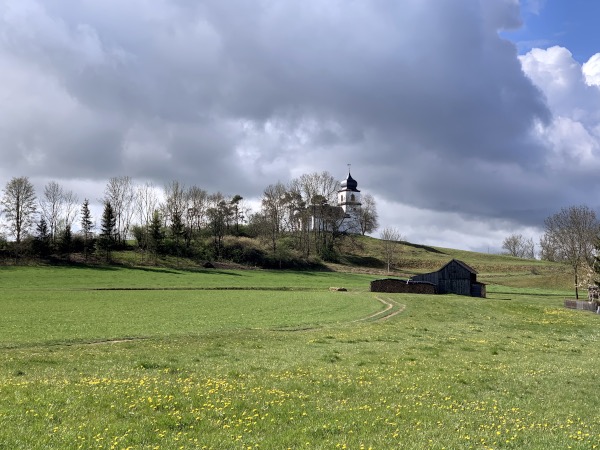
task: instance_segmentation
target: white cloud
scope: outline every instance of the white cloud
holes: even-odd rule
[[[535,48],[521,58],[523,69],[545,95],[553,114],[553,120],[546,125],[538,127],[539,136],[549,150],[545,159],[549,176],[568,178],[569,180],[586,175],[592,176],[600,167],[600,141],[598,131],[600,127],[600,116],[597,106],[600,101],[600,90],[590,85],[589,78],[593,71],[595,56],[582,66],[574,60],[571,54],[567,49],[555,46],[545,50]],[[580,203],[588,197],[583,193],[579,202],[573,197],[573,203]]]
[[[587,62],[583,64],[582,68],[585,79],[587,84],[591,86],[600,86],[600,53],[595,53]]]

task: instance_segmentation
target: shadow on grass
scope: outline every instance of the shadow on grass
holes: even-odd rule
[[[56,258],[52,258],[35,264],[37,266],[43,266],[48,267],[100,271],[109,271],[130,270],[147,272],[152,273],[157,273],[179,275],[183,273],[214,274],[234,276],[243,276],[240,274],[223,270],[198,267],[184,267],[178,268],[155,266],[140,266],[118,263],[106,264],[108,263],[68,261]],[[2,267],[13,268],[26,267],[17,265],[4,266]]]
[[[368,256],[350,255],[345,258],[349,264],[355,265],[372,268],[380,268],[385,267],[385,263],[379,259],[374,257]]]
[[[409,242],[402,241],[402,244],[408,247],[412,247],[414,248],[426,250],[426,251],[439,254],[448,254],[435,248],[429,246],[411,243]]]

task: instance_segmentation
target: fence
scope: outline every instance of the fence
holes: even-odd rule
[[[595,312],[597,311],[597,306],[596,302],[583,301],[574,299],[564,299],[564,307],[571,309],[583,310]]]

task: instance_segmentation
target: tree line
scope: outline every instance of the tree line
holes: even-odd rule
[[[30,256],[43,258],[60,255],[68,257],[74,253],[82,254],[85,259],[102,257],[109,261],[114,250],[134,247],[146,260],[154,260],[163,255],[187,256],[208,259],[238,259],[244,263],[260,257],[259,249],[240,246],[240,240],[228,243],[229,237],[254,238],[263,243],[269,260],[281,262],[296,257],[307,260],[312,257],[328,260],[336,260],[340,240],[349,234],[343,222],[349,220],[335,202],[340,183],[328,172],[304,174],[285,185],[280,182],[268,186],[262,193],[259,211],[252,211],[240,194],[226,196],[220,192],[210,193],[196,186],[187,187],[175,180],[160,188],[150,183],[136,184],[128,175],[108,179],[101,200],[103,207],[101,217],[92,217],[89,198],[80,202],[77,195],[54,181],[47,183],[41,195],[37,196],[33,185],[27,177],[15,177],[6,184],[0,202],[5,234],[0,237],[0,252],[15,257]],[[365,195],[354,232],[364,234],[375,231],[378,227],[375,201],[371,195]]]
[[[564,207],[558,212],[546,218],[544,222],[544,232],[539,241],[539,259],[544,260],[565,263],[572,269],[576,298],[579,298],[579,288],[598,283],[593,279],[600,271],[600,224],[594,211],[585,205]],[[525,238],[519,234],[513,234],[505,239],[502,247],[510,256],[533,259],[535,255],[535,245],[532,238]]]

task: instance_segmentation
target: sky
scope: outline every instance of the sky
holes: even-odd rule
[[[545,218],[564,207],[584,204],[600,213],[600,34],[592,22],[600,12],[600,2],[585,0],[302,0],[203,0],[85,0],[0,0],[0,188],[13,177],[28,176],[40,196],[46,183],[55,181],[98,206],[109,177],[124,176],[161,186],[173,181],[228,195],[240,194],[252,205],[270,183],[287,182],[301,174],[327,171],[342,181],[348,174],[348,163],[362,193],[375,196],[381,228],[395,227],[409,242],[498,253],[505,237],[516,233],[539,240]]]

